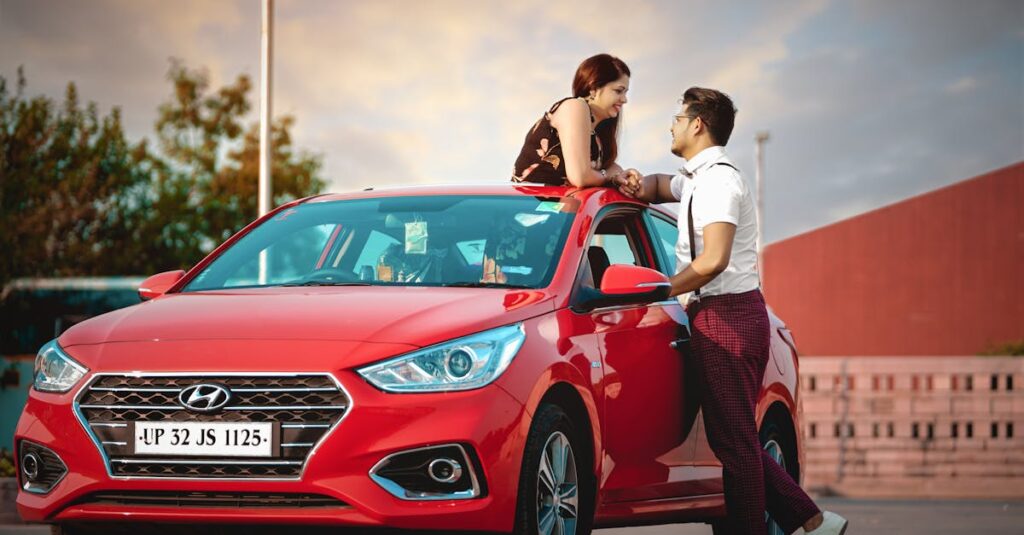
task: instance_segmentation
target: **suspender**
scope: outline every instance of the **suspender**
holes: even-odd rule
[[[719,165],[721,165],[726,166],[731,168],[739,173],[740,172],[738,168],[734,165],[730,163],[721,161],[713,164],[708,167],[713,167]]]
[[[695,238],[694,227],[692,215],[692,210],[693,196],[691,190],[691,198],[689,202],[687,211],[688,225],[689,251],[690,249],[691,265],[695,260],[695,253],[694,246]],[[700,288],[694,290],[694,294],[698,301],[700,297]]]
[[[695,248],[695,234],[692,213],[693,196],[694,190],[691,190],[691,197],[688,204],[687,213],[688,227],[689,249],[692,264],[696,257]],[[708,167],[713,167],[719,165],[727,166],[739,172],[738,168],[731,164],[726,162],[717,162]],[[700,294],[700,288],[694,290],[694,295],[699,302]]]

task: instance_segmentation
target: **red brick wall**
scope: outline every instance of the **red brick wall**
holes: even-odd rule
[[[792,328],[802,355],[975,355],[992,344],[1024,339],[1024,161],[1014,165],[766,246],[764,254],[766,298],[775,311]]]

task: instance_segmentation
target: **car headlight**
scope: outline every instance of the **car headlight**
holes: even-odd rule
[[[88,369],[75,361],[63,352],[54,339],[43,346],[39,351],[36,357],[34,367],[34,386],[37,390],[47,392],[67,392],[85,375]]]
[[[469,390],[482,387],[494,381],[503,373],[517,353],[525,339],[525,332],[521,323],[501,327],[443,343],[358,369],[358,373],[378,388],[391,392],[427,392]]]

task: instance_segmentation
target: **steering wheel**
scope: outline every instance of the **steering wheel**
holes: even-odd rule
[[[308,282],[321,282],[336,283],[359,282],[362,280],[352,271],[346,269],[336,268],[324,268],[311,272],[304,280]]]

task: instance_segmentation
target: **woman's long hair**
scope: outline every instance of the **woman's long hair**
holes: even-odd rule
[[[573,97],[586,97],[593,91],[624,76],[631,76],[628,66],[619,58],[606,54],[598,54],[583,61],[577,68],[572,85]],[[617,153],[617,132],[621,114],[621,110],[619,116],[602,121],[596,127],[595,132],[601,143],[603,155],[603,161],[599,164],[603,170],[616,161]]]

